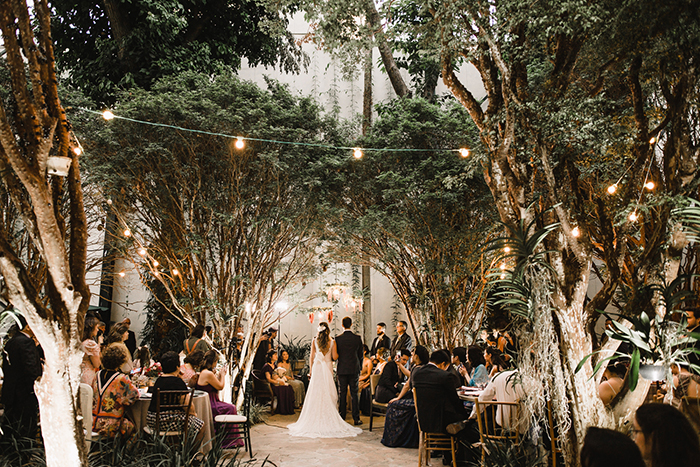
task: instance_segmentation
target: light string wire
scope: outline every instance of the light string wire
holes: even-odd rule
[[[275,140],[235,135],[188,128],[172,125],[154,122],[140,120],[114,114],[110,112],[109,119],[119,119],[136,123],[160,127],[201,134],[245,141],[250,141],[271,143],[310,147],[315,147],[328,149],[347,150],[354,150],[384,152],[426,152],[439,151],[456,152],[464,156],[464,152],[469,153],[469,150],[464,148],[452,149],[442,149],[438,148],[432,149],[402,148],[379,148],[335,146],[326,144]],[[81,107],[74,107],[77,109],[85,112],[102,116],[104,118],[106,112],[97,111]]]

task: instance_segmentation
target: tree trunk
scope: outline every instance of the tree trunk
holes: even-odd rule
[[[118,48],[117,51],[117,55],[123,66],[128,67],[126,52],[126,42],[125,40],[131,30],[131,26],[128,20],[128,15],[123,10],[123,5],[124,3],[118,0],[105,0],[104,3],[106,12],[108,16],[111,30]]]
[[[394,58],[381,24],[381,19],[373,0],[366,0],[366,5],[368,13],[367,17],[374,34],[380,54],[388,76],[394,90],[399,97],[411,97],[411,92],[404,82]]]
[[[373,103],[372,86],[373,50],[371,47],[367,52],[364,65],[364,80],[363,103],[362,135],[366,135],[372,123],[372,109]],[[363,269],[363,275],[364,273],[364,267]]]

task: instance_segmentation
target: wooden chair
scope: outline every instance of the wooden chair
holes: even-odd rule
[[[264,376],[260,370],[252,370],[253,382],[253,395],[257,401],[270,399],[271,413],[273,412],[274,402],[275,396],[270,383],[266,380]]]
[[[370,381],[372,401],[372,405],[370,415],[370,419],[369,430],[371,433],[373,426],[373,419],[374,415],[384,415],[386,414],[388,403],[380,403],[375,401],[375,394],[378,383],[381,376],[380,374],[376,375],[370,375]]]
[[[482,461],[484,460],[487,452],[487,440],[491,442],[513,443],[518,444],[520,440],[521,407],[519,402],[491,401],[481,401],[475,400],[477,420],[480,436],[480,442],[482,449]],[[500,407],[503,420],[501,426],[497,422],[497,414]]]
[[[155,431],[148,426],[144,426],[144,430],[148,435],[169,438],[176,440],[182,436],[182,444],[186,444],[188,435],[188,425],[191,407],[194,396],[195,389],[172,391],[162,391],[157,387],[153,396],[156,403],[156,408]],[[166,424],[162,418],[163,412],[184,412],[184,416],[179,428],[174,430],[164,428],[172,428],[164,426],[162,430],[161,427]]]
[[[243,403],[243,414],[233,415],[217,415],[214,420],[216,424],[226,426],[226,430],[230,432],[236,430],[239,435],[244,441],[245,448],[248,452],[251,459],[253,458],[250,430],[251,424],[249,420],[250,412],[250,407],[253,390],[253,383],[249,380],[247,380]]]
[[[553,414],[552,405],[551,399],[547,399],[548,426],[551,445],[550,447],[551,465],[552,467],[556,467],[557,463],[557,455],[562,453],[561,447],[560,449],[557,444],[559,440],[558,434],[555,433],[554,426]]]
[[[453,467],[457,467],[456,454],[456,445],[454,436],[443,433],[425,433],[422,429],[420,424],[419,405],[416,394],[416,390],[412,389],[419,431],[419,467],[422,467],[424,456],[426,465],[430,465],[431,452],[436,451],[451,451],[452,463]]]

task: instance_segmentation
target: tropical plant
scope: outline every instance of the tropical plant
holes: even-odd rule
[[[280,342],[281,349],[286,350],[289,354],[289,361],[291,362],[297,360],[304,360],[308,362],[311,346],[311,342],[305,336],[290,337],[285,334],[283,335],[287,342]]]

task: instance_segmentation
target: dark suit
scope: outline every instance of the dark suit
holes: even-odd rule
[[[340,416],[344,419],[346,415],[347,395],[348,386],[350,387],[352,404],[352,415],[355,422],[359,421],[359,410],[358,391],[359,377],[363,355],[362,339],[350,330],[346,330],[335,338],[338,354],[337,369],[336,367],[339,390],[339,410]]]
[[[447,425],[467,419],[468,415],[455,390],[453,376],[449,373],[432,364],[427,364],[415,369],[412,374],[412,384],[416,391],[416,397],[418,405],[417,409],[420,427],[423,432],[430,433],[445,433]]]
[[[5,421],[18,437],[34,439],[36,437],[38,414],[38,403],[34,390],[34,381],[42,375],[42,367],[40,359],[40,353],[33,339],[20,332],[5,344],[3,361],[4,381],[1,398],[5,409]]]
[[[410,336],[406,333],[401,336],[397,336],[392,343],[390,351],[391,351],[391,359],[395,356],[397,351],[402,350],[412,350],[413,346],[412,345],[412,340]]]
[[[383,348],[390,351],[391,345],[391,340],[385,333],[381,338],[378,336],[374,339],[371,347],[369,355],[376,355],[378,349]]]

